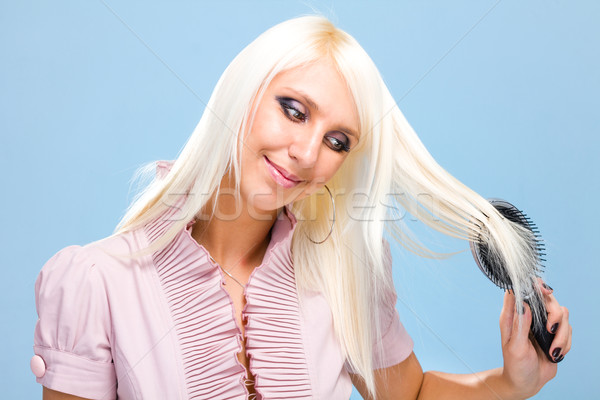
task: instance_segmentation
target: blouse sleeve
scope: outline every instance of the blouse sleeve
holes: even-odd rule
[[[35,300],[38,317],[34,334],[34,354],[31,364],[37,382],[50,389],[86,398],[97,399],[116,399],[116,377],[110,345],[111,331],[110,313],[104,283],[91,256],[89,248],[78,246],[69,246],[59,251],[42,267],[35,284]]]
[[[397,294],[392,283],[389,290],[384,294],[383,299],[379,306],[379,313],[381,332],[381,336],[373,345],[373,369],[379,369],[388,368],[403,361],[410,355],[413,350],[413,341],[401,322],[399,315],[395,307],[397,299]],[[392,264],[392,260],[390,246],[388,241],[384,239],[383,244],[386,273],[386,279],[393,283]],[[351,373],[355,373],[349,363],[346,363],[346,369]]]
[[[378,369],[390,367],[403,361],[410,355],[413,350],[413,341],[401,322],[398,311],[396,310],[397,294],[393,286],[392,259],[389,242],[384,239],[384,250],[386,273],[386,277],[392,284],[389,291],[384,297],[384,300],[380,306],[379,314],[381,319],[382,334],[381,338],[382,346],[374,346],[374,368]]]

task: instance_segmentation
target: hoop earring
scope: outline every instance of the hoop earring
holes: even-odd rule
[[[330,190],[327,186],[328,185],[324,185],[328,192],[331,200],[333,212],[333,219],[331,227],[329,232],[327,236],[322,241],[318,241],[318,242],[313,240],[305,234],[305,235],[312,243],[316,244],[320,244],[326,241],[329,237],[333,231],[333,230],[335,223],[335,214],[336,216],[335,207],[335,203],[334,198]]]

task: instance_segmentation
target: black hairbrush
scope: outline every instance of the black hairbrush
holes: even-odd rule
[[[506,201],[498,199],[489,199],[488,201],[497,209],[500,214],[509,220],[518,224],[532,232],[534,238],[531,244],[532,248],[537,256],[536,265],[532,265],[532,271],[537,275],[544,266],[540,263],[545,260],[541,257],[545,255],[544,248],[538,229],[527,216],[513,205]],[[513,285],[504,266],[494,258],[489,256],[488,247],[486,243],[479,238],[477,240],[470,243],[471,249],[476,262],[482,272],[496,285],[505,290],[513,290]],[[555,362],[549,354],[550,347],[555,335],[549,332],[546,327],[547,323],[547,315],[544,311],[541,316],[536,313],[532,313],[532,323],[531,330],[540,347],[544,352],[550,361]],[[524,300],[531,305],[531,296],[540,296],[536,290],[531,290]],[[543,302],[543,298],[538,300]]]

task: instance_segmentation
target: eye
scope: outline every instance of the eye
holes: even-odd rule
[[[307,115],[300,110],[303,108],[300,103],[295,100],[291,98],[281,97],[277,97],[277,99],[285,116],[293,122],[305,122],[307,119]]]
[[[343,134],[339,133],[340,136],[343,136],[344,139],[341,140],[334,136],[326,136],[325,139],[331,149],[337,152],[349,152],[350,148],[348,142],[348,138]]]

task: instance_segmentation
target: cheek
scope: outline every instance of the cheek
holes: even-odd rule
[[[339,155],[339,154],[327,149],[324,149],[321,162],[318,163],[318,167],[315,168],[314,172],[314,176],[315,180],[317,180],[319,184],[325,183],[331,179],[335,175],[342,165],[345,159],[345,157]]]
[[[250,133],[244,141],[246,145],[251,145],[257,152],[263,149],[270,149],[284,145],[289,140],[288,136],[292,133],[290,127],[286,127],[284,122],[276,109],[269,112],[259,112],[257,113]]]

